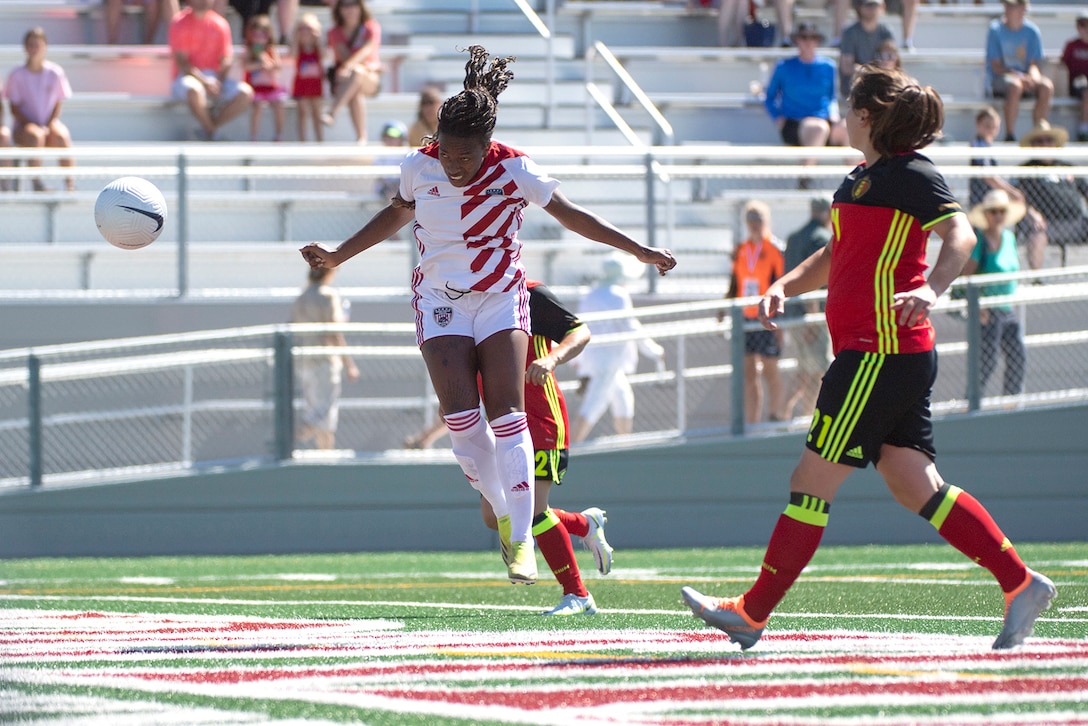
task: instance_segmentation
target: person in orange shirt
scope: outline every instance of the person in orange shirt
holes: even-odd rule
[[[784,258],[781,241],[772,236],[770,208],[764,202],[750,201],[744,206],[744,218],[749,237],[735,249],[731,282],[725,298],[760,297],[784,272]],[[782,344],[780,331],[761,328],[744,332],[745,351],[744,362],[745,397],[745,421],[750,424],[761,422],[765,384],[767,392],[769,420],[778,420],[782,408],[783,388],[778,365]],[[746,321],[758,321],[758,306],[745,307],[744,314]],[[720,321],[725,312],[719,312]]]
[[[247,84],[228,76],[235,59],[229,22],[211,7],[213,0],[189,0],[188,7],[177,14],[171,22],[168,35],[169,43],[174,62],[175,78],[172,87],[172,95],[175,100],[185,102],[200,125],[205,139],[214,140],[219,129],[228,122],[246,111],[253,99],[253,89]]]

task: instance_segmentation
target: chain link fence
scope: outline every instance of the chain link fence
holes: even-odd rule
[[[350,323],[332,326],[282,325],[0,352],[0,486],[58,485],[187,470],[306,458],[364,460],[374,457],[429,455],[403,450],[405,439],[433,421],[437,407],[410,325]],[[940,373],[931,398],[935,415],[1081,402],[1088,397],[1088,267],[1018,275],[1019,291],[1012,296],[988,296],[976,279],[958,281],[965,294],[959,299],[944,298],[932,316],[938,329]],[[633,434],[617,437],[607,415],[595,427],[584,447],[625,445],[639,441],[717,434],[754,435],[807,429],[809,412],[799,406],[791,420],[746,425],[740,408],[743,384],[733,372],[743,369],[732,334],[741,307],[753,301],[711,299],[635,308],[643,330],[666,349],[664,368],[644,359],[631,379],[636,398]],[[295,430],[302,405],[298,372],[305,359],[349,354],[360,368],[360,379],[343,384],[335,451],[314,451],[296,443]],[[982,311],[1007,304],[1021,323],[1026,355],[1020,363],[998,349],[993,372],[983,386]],[[787,391],[797,385],[802,363],[797,345],[802,336],[823,331],[822,314],[814,313],[784,321],[785,350],[780,365]],[[579,382],[573,366],[562,366],[558,372],[572,412],[577,411]],[[317,332],[343,332],[346,348],[304,345]],[[1022,381],[1016,393],[1002,389],[1009,365],[1023,365],[1012,377]],[[597,336],[589,345],[602,345],[632,337],[629,333]],[[590,328],[601,315],[586,315]]]

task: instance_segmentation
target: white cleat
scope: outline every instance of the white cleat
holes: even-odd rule
[[[593,555],[599,573],[603,575],[609,574],[612,568],[613,556],[613,549],[605,539],[604,526],[607,521],[604,510],[594,507],[580,512],[587,518],[588,526],[588,533],[582,540],[584,545]]]
[[[585,615],[593,615],[597,613],[597,609],[593,598],[590,593],[585,597],[580,597],[573,594],[568,594],[563,596],[559,604],[555,608],[540,614],[543,616],[562,616]]]

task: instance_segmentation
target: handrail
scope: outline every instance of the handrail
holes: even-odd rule
[[[671,125],[665,118],[641,88],[603,42],[595,41],[592,47],[586,50],[586,69],[585,76],[588,81],[593,82],[593,60],[595,55],[599,55],[649,115],[663,139],[655,139],[655,145],[662,141],[665,146],[671,146],[674,142],[675,136]]]
[[[544,106],[545,114],[545,129],[554,127],[555,109],[554,93],[555,77],[555,58],[554,37],[550,27],[554,26],[555,22],[554,6],[555,0],[547,0],[546,13],[548,17],[547,24],[542,20],[527,0],[514,0],[515,4],[532,25],[539,35],[547,41],[545,76],[545,102]]]

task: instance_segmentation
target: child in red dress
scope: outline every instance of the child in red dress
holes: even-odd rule
[[[322,36],[322,29],[318,17],[312,13],[306,13],[300,19],[295,28],[293,42],[296,67],[292,96],[297,103],[299,141],[306,141],[307,126],[312,124],[316,140],[323,141],[324,126],[321,122],[321,115],[324,79]]]

